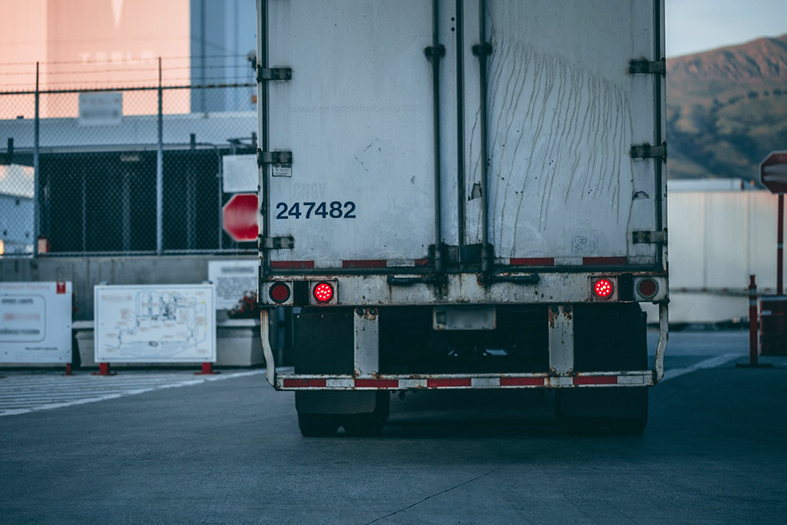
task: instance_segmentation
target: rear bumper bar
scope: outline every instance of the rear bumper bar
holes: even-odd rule
[[[269,311],[264,309],[261,313],[261,333],[263,350],[267,366],[267,381],[278,390],[395,390],[418,389],[497,389],[548,388],[607,387],[636,387],[653,386],[663,378],[664,372],[663,362],[668,340],[668,305],[662,302],[659,309],[659,338],[652,370],[632,371],[606,371],[558,374],[540,373],[510,374],[432,374],[388,375],[382,374],[360,375],[285,375],[276,373],[272,350],[269,340]]]
[[[641,387],[655,384],[653,371],[648,370],[627,372],[598,372],[577,374],[572,376],[558,376],[546,374],[435,374],[413,375],[383,375],[368,378],[333,375],[277,375],[274,386],[278,390],[394,390],[421,389],[507,389],[540,388],[609,387]]]

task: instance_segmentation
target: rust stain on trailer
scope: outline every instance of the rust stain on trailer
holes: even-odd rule
[[[557,320],[560,314],[559,306],[548,306],[548,322],[550,329],[555,329],[557,325]]]
[[[629,95],[625,88],[601,76],[591,68],[580,67],[568,58],[543,52],[515,38],[507,38],[508,29],[493,33],[492,44],[496,52],[490,63],[490,138],[489,159],[491,171],[505,176],[491,182],[489,189],[490,208],[495,215],[492,225],[495,244],[506,252],[517,253],[517,245],[545,242],[552,216],[568,212],[573,216],[582,216],[583,212],[605,213],[607,222],[620,223],[626,220],[630,210],[620,206],[622,176],[628,172],[617,152],[631,145],[631,119]],[[590,209],[600,198],[610,205],[604,210]],[[480,168],[477,162],[472,168],[473,176]],[[513,220],[503,221],[514,214]],[[562,214],[558,224],[565,221]]]
[[[364,319],[372,321],[376,320],[379,314],[378,308],[373,307],[368,308],[358,308],[354,311],[359,317],[363,317]],[[366,327],[361,327],[361,331],[365,331]]]

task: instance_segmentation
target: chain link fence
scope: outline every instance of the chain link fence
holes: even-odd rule
[[[256,155],[255,82],[250,68],[238,82],[201,85],[163,83],[159,61],[158,82],[115,88],[111,86],[80,88],[77,79],[62,88],[50,78],[47,89],[36,89],[42,76],[37,75],[33,90],[0,91],[0,257],[45,255],[50,256],[215,253],[253,253],[257,243],[235,241],[222,229],[222,208],[236,191],[256,192],[256,184],[243,188],[225,185],[225,165],[243,157],[246,172],[257,167],[246,156]]]

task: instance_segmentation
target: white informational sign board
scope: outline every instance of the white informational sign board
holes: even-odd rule
[[[0,282],[0,363],[41,364],[71,363],[72,349],[72,282]]]
[[[92,92],[90,93],[80,93],[78,98],[79,104],[79,109],[78,124],[81,126],[119,126],[122,122],[122,112],[123,108],[122,93],[118,92]]]
[[[99,285],[94,287],[94,310],[95,362],[100,363],[130,363],[216,362],[216,330],[213,285],[200,285],[149,285],[143,286]]]
[[[216,288],[216,309],[229,310],[236,307],[245,294],[257,293],[259,260],[239,261],[209,261],[208,272],[208,279]]]
[[[256,155],[226,155],[222,157],[223,189],[224,193],[256,193],[258,188],[258,168]]]

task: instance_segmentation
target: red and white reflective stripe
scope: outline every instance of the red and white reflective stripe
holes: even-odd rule
[[[531,257],[527,258],[519,258],[501,259],[497,261],[504,265],[525,267],[556,266],[624,266],[629,264],[628,257],[594,257],[572,258]],[[340,267],[345,269],[392,268],[407,268],[428,266],[429,259],[405,259],[401,260],[340,260]],[[316,265],[315,261],[270,261],[271,268],[286,269],[307,269],[322,268],[327,269],[336,268],[337,264],[329,263]]]
[[[342,268],[387,268],[387,260],[342,260]]]
[[[582,266],[622,266],[628,264],[628,257],[584,257],[582,260]]]
[[[286,269],[314,269],[314,261],[270,261],[271,268]]]
[[[467,389],[514,388],[553,388],[576,387],[627,386],[648,386],[653,384],[653,376],[651,370],[644,371],[611,373],[602,372],[581,374],[573,376],[551,376],[544,374],[516,375],[507,374],[472,376],[443,375],[429,376],[383,376],[375,378],[355,378],[351,376],[314,376],[294,375],[277,377],[277,388],[287,390],[316,389],[324,390],[385,389],[395,390],[406,389]]]
[[[510,258],[510,265],[515,266],[555,266],[555,259],[550,257],[535,257],[533,258]]]
[[[290,378],[282,380],[282,388],[296,388],[300,389],[319,388],[326,388],[328,380],[319,378],[313,378],[309,379],[303,378]]]
[[[407,268],[428,266],[429,259],[404,259],[402,260],[344,260],[340,261],[340,268]],[[301,261],[270,261],[270,267],[276,269],[326,269],[337,268],[336,264],[317,265],[315,261],[307,260]]]
[[[624,256],[620,257],[579,257],[559,258],[545,257],[513,258],[500,260],[504,265],[533,267],[544,266],[624,266],[629,264],[628,258]]]

